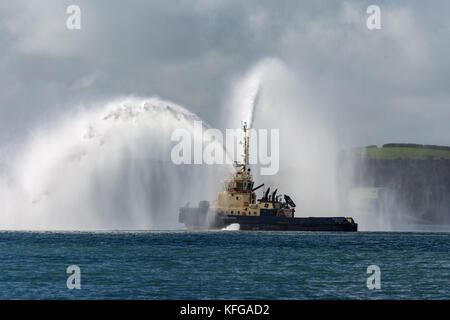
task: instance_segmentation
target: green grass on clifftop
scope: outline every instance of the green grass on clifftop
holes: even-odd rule
[[[368,158],[366,159],[387,160],[401,159],[420,160],[444,160],[442,159],[450,160],[450,151],[421,148],[395,147],[385,147],[383,148],[356,148],[351,151],[353,155]]]

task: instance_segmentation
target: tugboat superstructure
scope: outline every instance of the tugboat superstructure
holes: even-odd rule
[[[261,199],[256,200],[256,196],[255,191],[264,186],[264,183],[254,188],[254,182],[248,164],[248,157],[249,139],[247,135],[248,130],[246,122],[243,126],[244,136],[244,159],[243,163],[235,163],[237,170],[230,179],[224,180],[223,191],[219,192],[217,199],[212,208],[218,215],[243,216],[260,216],[262,215],[288,217],[294,217],[295,205],[289,196],[285,195],[283,200],[280,195],[277,195],[277,189],[269,195],[270,189],[269,187]]]

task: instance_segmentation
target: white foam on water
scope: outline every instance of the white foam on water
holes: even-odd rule
[[[233,223],[231,224],[226,227],[221,229],[221,230],[228,231],[239,231],[240,229],[240,224],[238,223]]]

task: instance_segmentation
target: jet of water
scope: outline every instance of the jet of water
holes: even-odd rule
[[[320,105],[306,94],[304,86],[282,61],[274,58],[269,58],[261,61],[252,68],[235,86],[226,111],[231,116],[227,119],[227,127],[236,128],[244,118],[255,129],[279,129],[280,135],[280,171],[274,176],[256,176],[257,182],[265,183],[273,186],[272,190],[278,188],[282,192],[291,194],[298,204],[296,216],[332,216],[337,214],[339,210],[336,176],[336,143],[331,130],[328,119],[324,119],[319,111]],[[260,171],[257,165],[252,169],[255,175]]]

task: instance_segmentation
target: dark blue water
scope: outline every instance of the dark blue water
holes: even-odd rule
[[[197,232],[178,231],[174,232],[60,232],[0,232],[0,299],[257,299],[450,299],[450,233],[307,233],[219,231],[215,232]],[[81,290],[67,290],[66,282],[68,275],[65,269],[70,265],[78,265],[81,269]],[[368,265],[379,265],[381,272],[381,290],[369,290],[366,285]]]

